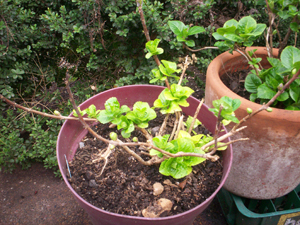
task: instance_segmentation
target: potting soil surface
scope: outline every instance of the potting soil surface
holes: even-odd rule
[[[45,169],[42,164],[34,163],[30,169],[26,170],[17,169],[11,174],[6,174],[0,171],[0,225],[27,225],[37,224],[54,225],[58,224],[87,225],[92,225],[88,216],[79,205],[68,189],[63,180],[54,176],[53,171]],[[196,218],[193,225],[227,225],[226,221],[219,204],[217,198],[215,198],[210,206]]]

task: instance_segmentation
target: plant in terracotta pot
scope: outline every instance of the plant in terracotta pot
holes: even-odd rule
[[[298,31],[299,24],[298,20],[299,14],[296,1],[266,1],[266,6],[269,17],[269,27],[263,24],[257,24],[254,19],[248,16],[243,18],[239,21],[229,20],[212,35],[219,41],[215,45],[224,50],[230,49],[229,52],[225,52],[214,59],[209,66],[207,72],[205,96],[205,103],[211,107],[213,101],[225,95],[234,98],[241,99],[241,106],[236,112],[237,118],[241,119],[250,112],[254,112],[262,107],[270,106],[271,113],[263,112],[244,124],[249,128],[236,135],[245,135],[252,141],[241,144],[236,142],[232,169],[224,186],[227,190],[244,197],[256,199],[268,199],[280,197],[291,191],[300,183],[299,166],[298,162],[299,158],[298,149],[300,121],[299,104],[300,83],[299,79],[300,59],[300,50],[293,46],[286,46],[287,40],[292,31]],[[278,50],[272,47],[272,39],[275,34],[279,34],[277,19],[286,19],[289,17],[293,18],[287,33],[280,43]],[[252,47],[253,41],[261,35],[266,28],[266,47]],[[241,72],[249,68],[252,69],[247,76],[228,83],[229,88],[224,84],[226,76],[233,78],[241,76]],[[249,98],[244,98],[230,89],[241,85],[241,92],[248,91]],[[274,26],[275,32],[271,31]],[[238,72],[234,76],[233,72]]]

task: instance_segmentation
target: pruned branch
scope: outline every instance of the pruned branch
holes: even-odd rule
[[[60,120],[79,120],[79,118],[75,117],[70,117],[59,115],[55,115],[47,113],[42,112],[37,110],[35,110],[31,108],[25,107],[16,103],[16,102],[11,101],[0,94],[0,99],[4,101],[10,105],[12,105],[12,106],[23,110],[27,112],[32,113],[46,117],[47,117]],[[82,119],[88,122],[97,122],[97,120],[92,118],[84,118]]]

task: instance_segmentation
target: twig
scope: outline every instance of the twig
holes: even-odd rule
[[[234,143],[237,142],[242,141],[246,141],[250,139],[248,138],[239,138],[241,139],[232,140],[226,143],[221,143],[223,144],[218,145],[218,148],[224,147]],[[209,153],[207,153],[212,155],[216,152],[213,151],[210,151],[210,149],[208,149]],[[216,148],[214,147],[212,148],[211,149],[211,150],[215,150]]]
[[[164,130],[165,130],[168,119],[170,115],[169,112],[165,117],[162,125],[161,126],[159,131],[158,136],[162,136]]]
[[[242,55],[247,59],[248,63],[252,61],[251,58],[247,52],[243,49],[243,50],[238,47],[235,47],[235,49],[233,49]],[[253,65],[249,64],[255,71],[257,76],[259,76],[259,70],[255,67]]]
[[[120,140],[118,139],[117,141],[119,142],[123,149],[137,160],[144,165],[148,165],[146,166],[152,165],[158,163],[160,163],[166,159],[165,157],[161,158],[159,158],[156,156],[152,157],[150,160],[146,161],[141,157],[129,148],[128,146],[122,144],[127,144],[125,143],[124,143]]]
[[[218,146],[218,142],[217,139],[222,125],[221,121],[222,121],[221,113],[223,109],[223,107],[221,104],[219,110],[218,114],[216,126],[214,135],[215,145],[214,143],[214,148],[211,153],[212,154],[214,154],[217,150]]]
[[[285,36],[281,43],[279,45],[278,58],[280,58],[281,53],[286,46],[289,38],[292,32],[292,31],[290,27],[291,26],[289,26]],[[298,15],[295,15],[292,21],[293,22],[299,21],[298,20]]]
[[[183,43],[185,48],[190,51],[193,52],[197,52],[208,49],[218,49],[220,48],[216,47],[209,46],[198,49],[195,50],[190,48],[184,43]]]
[[[186,56],[185,61],[183,68],[182,73],[180,77],[180,79],[178,83],[178,85],[181,85],[183,78],[185,74],[187,67],[188,69],[189,64],[188,60],[188,56]]]
[[[106,151],[105,149],[104,153],[101,153],[99,158],[92,160],[92,163],[95,163],[103,159],[104,160],[104,164],[100,173],[98,176],[100,177],[102,174],[107,164],[109,155],[110,155],[112,151],[111,146],[112,145],[108,145]]]
[[[269,26],[267,30],[266,40],[266,44],[268,55],[268,56],[273,58],[273,33],[272,28],[274,23],[275,17],[274,13],[271,10],[269,5],[268,0],[266,0],[267,10],[268,10],[269,22]],[[269,40],[270,38],[270,42]]]
[[[197,108],[192,121],[188,131],[189,134],[191,134],[192,129],[193,131],[193,127],[194,125],[196,120],[202,106],[204,102],[204,99],[202,99]]]
[[[176,133],[175,136],[174,140],[175,139],[177,139],[183,123],[183,117],[185,116],[181,115],[179,119],[179,120]]]
[[[245,126],[238,128],[234,130],[233,129],[229,132],[223,135],[216,140],[220,142],[221,142],[227,138],[232,136],[238,132],[246,128],[248,126]],[[205,149],[206,149],[215,143],[215,140],[213,140],[211,141],[203,146],[202,145],[201,150],[205,151]]]
[[[0,99],[13,106],[14,107],[19,108],[27,112],[33,113],[39,115],[46,117],[62,120],[79,120],[79,118],[74,117],[60,116],[62,115],[57,116],[55,115],[42,112],[35,110],[34,109],[22,106],[14,102],[9,100],[2,95],[0,93]],[[94,122],[98,121],[96,119],[88,118],[83,118],[85,121],[90,122]]]
[[[179,116],[179,112],[175,112],[176,119],[175,120],[173,129],[170,138],[169,136],[169,140],[170,142],[173,138],[175,134],[176,130],[180,115]]]

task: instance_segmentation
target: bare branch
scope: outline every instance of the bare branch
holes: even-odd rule
[[[164,130],[165,130],[168,119],[170,115],[169,112],[165,117],[163,123],[160,128],[158,135],[159,136],[161,136],[162,135]]]
[[[0,93],[0,99],[13,106],[17,108],[19,108],[27,112],[33,113],[39,115],[46,117],[53,118],[53,119],[66,120],[79,120],[79,118],[73,117],[68,117],[60,115],[57,116],[57,115],[50,114],[38,111],[31,108],[25,107],[18,104],[14,102],[9,100],[2,95]],[[83,118],[85,121],[90,122],[94,122],[98,121],[96,119],[88,118]]]
[[[183,43],[185,48],[190,51],[193,52],[197,52],[208,49],[218,49],[220,48],[216,47],[209,46],[198,49],[195,50],[190,48],[184,43]]]
[[[192,129],[193,131],[193,127],[194,125],[196,120],[202,106],[204,102],[204,99],[202,99],[197,108],[195,113],[191,124],[189,128],[188,133],[191,134]]]

